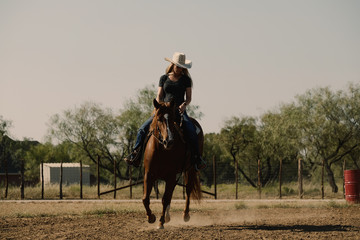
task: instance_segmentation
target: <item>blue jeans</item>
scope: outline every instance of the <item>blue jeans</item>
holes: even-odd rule
[[[197,139],[196,129],[195,125],[192,123],[187,114],[186,111],[183,114],[183,121],[184,133],[186,138],[189,142],[191,146],[191,150],[193,153],[198,155],[199,153],[198,138]],[[150,126],[154,117],[155,116],[151,116],[148,120],[145,121],[138,131],[137,136],[136,142],[134,148],[135,149],[142,146],[144,142],[145,138],[149,131]]]
[[[139,148],[137,147],[142,147],[143,144],[146,136],[148,134],[150,126],[154,117],[154,115],[151,116],[151,117],[147,119],[139,129],[137,135],[136,142],[134,148],[135,149]]]

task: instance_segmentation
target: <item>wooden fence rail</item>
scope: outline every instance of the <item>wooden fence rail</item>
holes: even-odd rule
[[[133,193],[132,188],[137,185],[143,184],[143,180],[138,178],[134,183],[132,175],[132,167],[129,167],[129,184],[119,187],[117,185],[117,175],[116,168],[118,163],[114,160],[114,169],[113,173],[114,175],[114,189],[103,192],[100,191],[100,163],[101,159],[98,155],[96,167],[97,191],[97,198],[105,194],[112,193],[115,200],[117,196],[117,191],[129,188],[129,196],[131,200],[133,197]],[[212,157],[212,170],[213,176],[212,183],[214,187],[214,192],[202,191],[202,192],[211,196],[217,199],[218,197],[217,174],[217,160],[215,156]],[[303,173],[303,160],[298,158],[298,164],[297,168],[298,176],[298,197],[302,200],[304,196]],[[258,198],[262,198],[262,174],[261,161],[258,159],[257,184]],[[25,184],[24,177],[25,173],[24,166],[25,161],[21,160],[21,169],[20,198],[25,200]],[[279,180],[279,198],[282,199],[283,195],[282,189],[283,179],[283,162],[280,158],[279,163],[278,182]],[[44,163],[41,161],[40,167],[41,189],[41,199],[45,199],[44,176]],[[324,180],[324,161],[322,161],[321,172],[321,199],[325,199]],[[83,200],[83,165],[81,160],[80,162],[80,193],[79,198]],[[238,199],[239,184],[238,184],[239,180],[237,162],[235,162],[235,182],[236,180],[235,189],[236,193],[234,198]],[[59,198],[63,199],[63,187],[62,164],[60,165]],[[6,177],[4,186],[5,193],[2,197],[6,200],[8,197],[8,191],[9,183]],[[159,190],[156,183],[154,189],[155,187],[156,198],[159,198]],[[183,199],[185,196],[185,187],[184,183],[180,183],[176,184],[183,187]],[[345,160],[343,164],[343,169],[346,169]],[[2,164],[5,171],[7,170],[6,165]],[[342,174],[343,181],[344,183],[344,177]],[[343,193],[345,190],[343,186]],[[8,176],[8,174],[4,175]]]

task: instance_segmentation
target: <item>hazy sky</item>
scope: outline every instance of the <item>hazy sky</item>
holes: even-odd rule
[[[62,0],[58,1],[44,0],[34,1],[0,0],[0,115],[12,122],[11,135],[19,140],[25,137],[41,141],[45,135],[50,117],[88,101],[92,101],[111,108],[116,112],[123,107],[124,102],[136,94],[139,89],[152,84],[156,85],[168,64],[163,57],[172,57],[173,52],[180,51],[193,61],[193,68],[189,70],[194,80],[193,101],[205,115],[201,121],[205,132],[219,132],[224,120],[232,116],[258,116],[282,103],[291,102],[295,96],[313,88],[329,86],[334,90],[346,88],[348,82],[360,83],[360,1],[352,0],[304,0],[298,1],[282,0],[215,1],[205,0],[179,1]]]

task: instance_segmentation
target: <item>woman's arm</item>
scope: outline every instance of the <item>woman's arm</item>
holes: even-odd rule
[[[193,88],[189,87],[187,89],[186,87],[185,101],[186,105],[189,105],[191,103],[192,97],[192,89]]]
[[[158,87],[158,90],[156,99],[159,103],[162,102],[163,102],[164,94],[164,92],[163,87]]]
[[[180,113],[182,113],[186,110],[186,106],[190,104],[192,99],[192,89],[193,88],[190,87],[186,88],[185,98],[185,102],[180,105],[179,108]]]

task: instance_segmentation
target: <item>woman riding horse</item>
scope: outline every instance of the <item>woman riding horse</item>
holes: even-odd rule
[[[190,195],[199,200],[201,199],[201,191],[199,177],[199,172],[195,168],[191,166],[189,153],[186,149],[186,145],[181,136],[181,131],[175,122],[176,115],[175,112],[177,109],[174,102],[166,103],[159,103],[154,99],[155,112],[154,117],[150,126],[150,136],[145,148],[144,159],[144,191],[143,202],[148,218],[148,223],[154,223],[156,218],[150,208],[150,194],[155,181],[158,179],[164,180],[166,184],[162,200],[163,207],[158,228],[160,229],[164,228],[164,223],[170,221],[169,209],[173,192],[178,180],[177,174],[183,172],[184,176],[186,191],[186,203],[183,216],[184,221],[188,221],[190,217],[189,213]],[[200,130],[200,145],[199,154],[202,154],[203,140],[203,134],[199,124],[195,122]]]
[[[196,130],[194,125],[187,115],[186,108],[190,103],[192,99],[192,79],[187,68],[191,68],[192,64],[191,60],[186,60],[185,54],[177,52],[175,52],[172,59],[164,58],[171,63],[166,70],[166,74],[160,77],[158,90],[156,98],[157,102],[169,102],[174,99],[176,107],[178,111],[176,115],[178,121],[181,114],[183,118],[183,126],[186,139],[189,141],[192,154],[192,162],[197,170],[200,170],[206,167],[206,165],[199,152],[199,148]],[[141,160],[143,143],[149,131],[150,124],[152,123],[154,116],[151,116],[138,130],[136,142],[132,153],[124,159],[129,165],[139,166]]]

